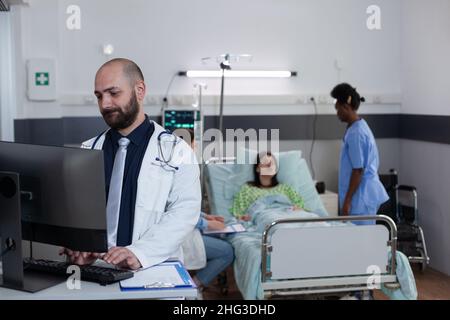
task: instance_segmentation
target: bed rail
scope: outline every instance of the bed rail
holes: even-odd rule
[[[262,242],[261,278],[266,297],[289,295],[294,295],[320,293],[342,292],[344,287],[350,291],[357,290],[368,290],[362,284],[369,278],[370,274],[364,275],[351,275],[335,277],[309,278],[269,281],[272,275],[268,261],[272,251],[271,239],[270,238],[276,226],[298,223],[332,222],[333,221],[344,222],[372,220],[385,222],[388,227],[390,238],[388,242],[391,252],[391,259],[390,259],[387,272],[380,275],[380,284],[384,284],[387,288],[398,288],[396,276],[396,259],[397,237],[397,229],[393,220],[389,217],[381,215],[375,216],[358,216],[332,217],[297,219],[283,219],[275,221],[266,227],[263,233]],[[358,225],[353,227],[360,228]]]

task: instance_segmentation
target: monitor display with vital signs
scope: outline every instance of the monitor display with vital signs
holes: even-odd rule
[[[172,132],[177,129],[194,129],[195,111],[193,110],[164,110],[163,119],[163,124],[164,128]]]

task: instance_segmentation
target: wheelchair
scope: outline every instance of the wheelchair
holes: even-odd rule
[[[387,192],[390,198],[388,201],[381,206],[377,214],[387,215],[393,219],[397,226],[397,248],[408,257],[410,263],[420,264],[421,270],[425,271],[429,263],[430,259],[428,255],[424,234],[422,229],[418,224],[417,190],[414,186],[398,185],[398,173],[392,168],[388,174],[381,174],[379,177]]]

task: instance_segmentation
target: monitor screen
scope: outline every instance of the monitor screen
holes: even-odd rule
[[[177,129],[194,129],[195,111],[191,110],[164,110],[163,120],[163,124],[164,128],[172,132]]]
[[[0,142],[0,171],[18,173],[21,195],[21,206],[23,239],[61,246],[80,251],[99,252],[107,252],[106,209],[103,152],[96,150],[90,150],[75,148],[33,145],[5,142]]]

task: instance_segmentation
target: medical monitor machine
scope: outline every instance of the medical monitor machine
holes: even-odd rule
[[[173,132],[177,129],[190,129],[194,130],[194,123],[196,119],[196,111],[191,109],[183,109],[179,110],[175,109],[165,109],[163,113],[163,127],[167,130]]]

